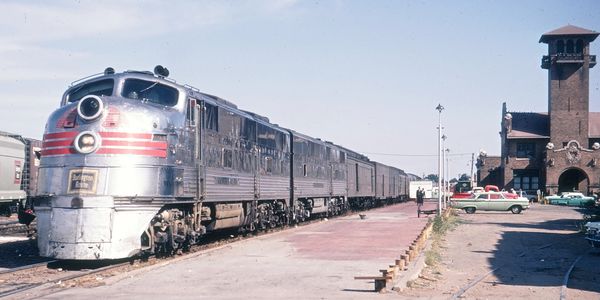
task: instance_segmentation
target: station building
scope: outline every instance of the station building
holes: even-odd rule
[[[477,164],[479,185],[493,184],[507,189],[523,190],[535,194],[538,189],[546,194],[577,190],[589,194],[600,192],[600,112],[589,112],[589,69],[596,65],[596,56],[590,54],[590,45],[600,33],[571,25],[567,25],[542,35],[539,42],[548,44],[548,54],[542,57],[541,68],[548,70],[548,112],[509,112],[505,102],[502,107],[500,156],[489,156],[483,152],[479,154]]]

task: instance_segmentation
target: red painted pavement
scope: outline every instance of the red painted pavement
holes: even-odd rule
[[[418,236],[427,223],[428,217],[423,215],[417,219],[417,210],[415,202],[407,202],[360,213],[366,215],[366,219],[360,219],[358,214],[352,216],[320,223],[305,230],[295,232],[286,240],[300,256],[308,258],[328,260],[367,260],[380,259],[392,262],[402,254]],[[436,203],[425,203],[423,209],[428,210],[436,208]]]

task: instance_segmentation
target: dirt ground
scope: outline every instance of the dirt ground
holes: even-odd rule
[[[517,215],[506,212],[478,212],[472,215],[459,212],[459,225],[443,237],[437,252],[440,258],[438,263],[425,269],[422,273],[422,278],[408,283],[411,286],[400,293],[400,298],[454,299],[458,298],[473,299],[559,299],[563,295],[565,299],[600,299],[600,249],[592,250],[578,230],[582,217],[580,209],[536,204],[531,209]],[[572,271],[566,288],[561,289],[565,280],[565,274],[579,257]],[[474,281],[479,282],[469,288]]]

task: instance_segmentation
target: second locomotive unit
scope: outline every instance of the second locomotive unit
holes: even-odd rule
[[[145,252],[169,254],[193,244],[206,232],[223,229],[251,231],[298,222],[315,215],[334,215],[353,207],[373,206],[374,202],[406,198],[408,191],[408,177],[402,170],[370,161],[367,157],[345,148],[270,123],[266,117],[239,109],[232,103],[169,79],[167,69],[157,66],[154,73],[143,71],[126,71],[118,74],[111,68],[75,83],[65,92],[59,108],[50,115],[45,130],[39,174],[38,196],[34,199],[38,230],[38,245],[42,256],[60,259],[113,259],[129,257]]]

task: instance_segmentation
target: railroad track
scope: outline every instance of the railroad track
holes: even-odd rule
[[[65,270],[57,266],[68,266],[68,263],[64,263],[59,261],[50,261],[48,262],[38,263],[4,271],[0,275],[0,298],[19,294],[36,288],[45,286],[48,290],[41,295],[48,295],[61,290],[59,289],[50,289],[55,286],[64,287],[62,283],[71,280],[88,276],[130,264],[130,262],[123,262],[93,269]],[[39,274],[48,274],[52,273],[54,276],[40,278]],[[32,277],[36,277],[32,281]]]
[[[11,296],[23,299],[23,294],[27,292],[35,297],[53,294],[61,291],[65,288],[79,286],[97,286],[102,279],[160,263],[167,263],[176,259],[184,259],[191,254],[212,249],[236,242],[279,232],[296,227],[306,226],[326,220],[326,218],[311,219],[295,225],[279,227],[251,233],[241,234],[226,231],[208,234],[200,244],[194,245],[186,252],[179,255],[158,258],[153,256],[149,257],[138,257],[110,262],[106,265],[90,266],[76,262],[60,261],[52,261],[33,264],[20,267],[0,272],[0,298]],[[356,213],[354,210],[335,217],[342,217]]]
[[[29,227],[16,221],[6,221],[1,223],[0,224],[0,236],[4,235],[27,234],[28,232],[31,233],[35,231],[36,225],[35,221],[30,224]]]
[[[507,267],[507,265],[501,265],[491,270],[486,273],[482,274],[460,288],[457,292],[452,295],[450,299],[456,299],[463,298],[465,293],[472,288],[481,282],[489,275],[499,270]],[[591,252],[589,250],[584,253],[578,256],[573,262],[565,273],[563,277],[563,281],[560,290],[560,300],[567,300],[567,288],[569,279],[572,271],[583,256]],[[562,243],[574,238],[580,238],[578,237],[575,237],[566,239],[543,245],[539,247],[534,249],[534,251],[539,250],[545,249],[557,244]],[[518,257],[523,257],[527,255],[531,255],[531,252],[522,252]]]

